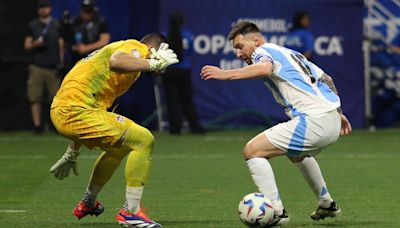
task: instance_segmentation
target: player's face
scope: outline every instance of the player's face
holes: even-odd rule
[[[42,7],[38,8],[38,13],[39,17],[45,17],[43,18],[50,16],[51,12],[51,7],[49,6],[45,6],[47,7]]]
[[[93,13],[85,11],[86,10],[81,10],[80,13],[81,19],[85,22],[90,21],[93,17]]]
[[[307,28],[308,27],[310,26],[310,21],[309,16],[305,15],[301,20],[301,25]]]
[[[233,42],[233,48],[235,49],[237,58],[239,58],[245,61],[248,65],[252,64],[251,56],[254,51],[257,47],[257,42],[251,34],[248,34],[244,35],[240,34],[234,38],[232,42]]]

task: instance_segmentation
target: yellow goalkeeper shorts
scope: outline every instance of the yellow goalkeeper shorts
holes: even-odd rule
[[[131,120],[118,114],[99,109],[91,109],[80,107],[59,107],[52,107],[50,114],[52,122],[59,133],[72,140],[83,144],[89,148],[102,148],[104,149],[113,146],[122,136],[128,128],[133,127],[140,126],[136,124]]]

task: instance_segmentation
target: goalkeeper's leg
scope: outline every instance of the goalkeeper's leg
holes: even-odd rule
[[[111,177],[116,169],[120,164],[124,157],[129,154],[125,172],[127,186],[126,189],[127,211],[137,212],[140,208],[140,201],[143,190],[143,187],[147,180],[149,173],[151,162],[151,154],[153,146],[154,138],[150,132],[145,128],[131,122],[130,126],[117,143],[112,147],[103,149],[107,150],[100,155],[96,162],[85,194],[82,200],[89,209],[97,206],[96,198],[98,194]],[[74,214],[78,216],[74,209]]]
[[[153,135],[146,129],[138,125],[136,125],[133,129],[129,129],[124,140],[123,145],[129,148],[133,148],[128,157],[125,169],[126,189],[126,199],[122,209],[119,212],[116,217],[119,224],[127,226],[148,227],[152,227],[157,228],[162,226],[151,219],[143,212],[140,202],[142,197],[143,188],[147,181],[149,176],[151,165],[151,156],[153,147],[154,139]]]
[[[97,196],[102,189],[104,185],[108,182],[117,168],[120,164],[122,160],[129,152],[129,150],[123,147],[116,149],[111,148],[101,154],[96,161],[93,170],[88,186],[82,200],[73,210],[73,214],[79,218],[79,219],[87,215],[99,215],[104,211],[104,207],[96,200]]]

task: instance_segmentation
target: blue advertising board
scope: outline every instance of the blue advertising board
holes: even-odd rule
[[[315,38],[314,46],[315,50],[313,61],[322,68],[325,72],[333,77],[341,97],[343,109],[355,128],[363,127],[364,121],[364,87],[362,49],[362,30],[363,4],[362,0],[260,0],[243,1],[229,0],[193,0],[189,1],[177,0],[160,1],[159,20],[159,27],[161,31],[167,30],[169,13],[176,12],[183,14],[185,21],[183,27],[191,32],[194,36],[194,52],[192,74],[195,102],[198,113],[203,123],[213,123],[226,117],[226,124],[263,124],[268,119],[272,124],[287,119],[281,107],[276,104],[271,94],[259,80],[223,81],[202,81],[199,75],[201,67],[206,64],[215,65],[225,69],[238,68],[245,64],[240,60],[236,59],[227,35],[235,23],[244,20],[253,22],[258,25],[268,42],[276,43],[282,45],[286,39],[293,15],[296,11],[303,10],[308,12],[311,18],[311,28]]]

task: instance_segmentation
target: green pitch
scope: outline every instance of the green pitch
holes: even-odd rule
[[[156,141],[153,157],[153,166],[150,180],[145,189],[143,201],[145,207],[149,207],[148,215],[168,228],[244,227],[238,219],[237,206],[241,197],[248,193],[258,191],[253,183],[241,154],[241,150],[248,139],[258,133],[254,131],[211,132],[203,136],[184,135],[176,136],[155,133]],[[342,208],[342,215],[335,220],[329,219],[319,222],[312,221],[308,216],[316,207],[315,198],[296,168],[284,157],[271,160],[284,204],[291,216],[291,227],[400,227],[400,180],[400,130],[386,130],[374,132],[357,131],[347,137],[343,137],[334,145],[328,148],[317,157],[332,195]],[[27,133],[0,133],[0,227],[119,227],[113,218],[121,206],[124,198],[124,187],[123,167],[120,167],[99,197],[106,210],[100,217],[86,217],[79,221],[72,215],[72,209],[82,196],[94,161],[99,152],[84,149],[79,161],[80,177],[72,176],[63,181],[58,181],[48,173],[49,167],[65,152],[67,141],[56,134],[46,134],[40,137]]]

